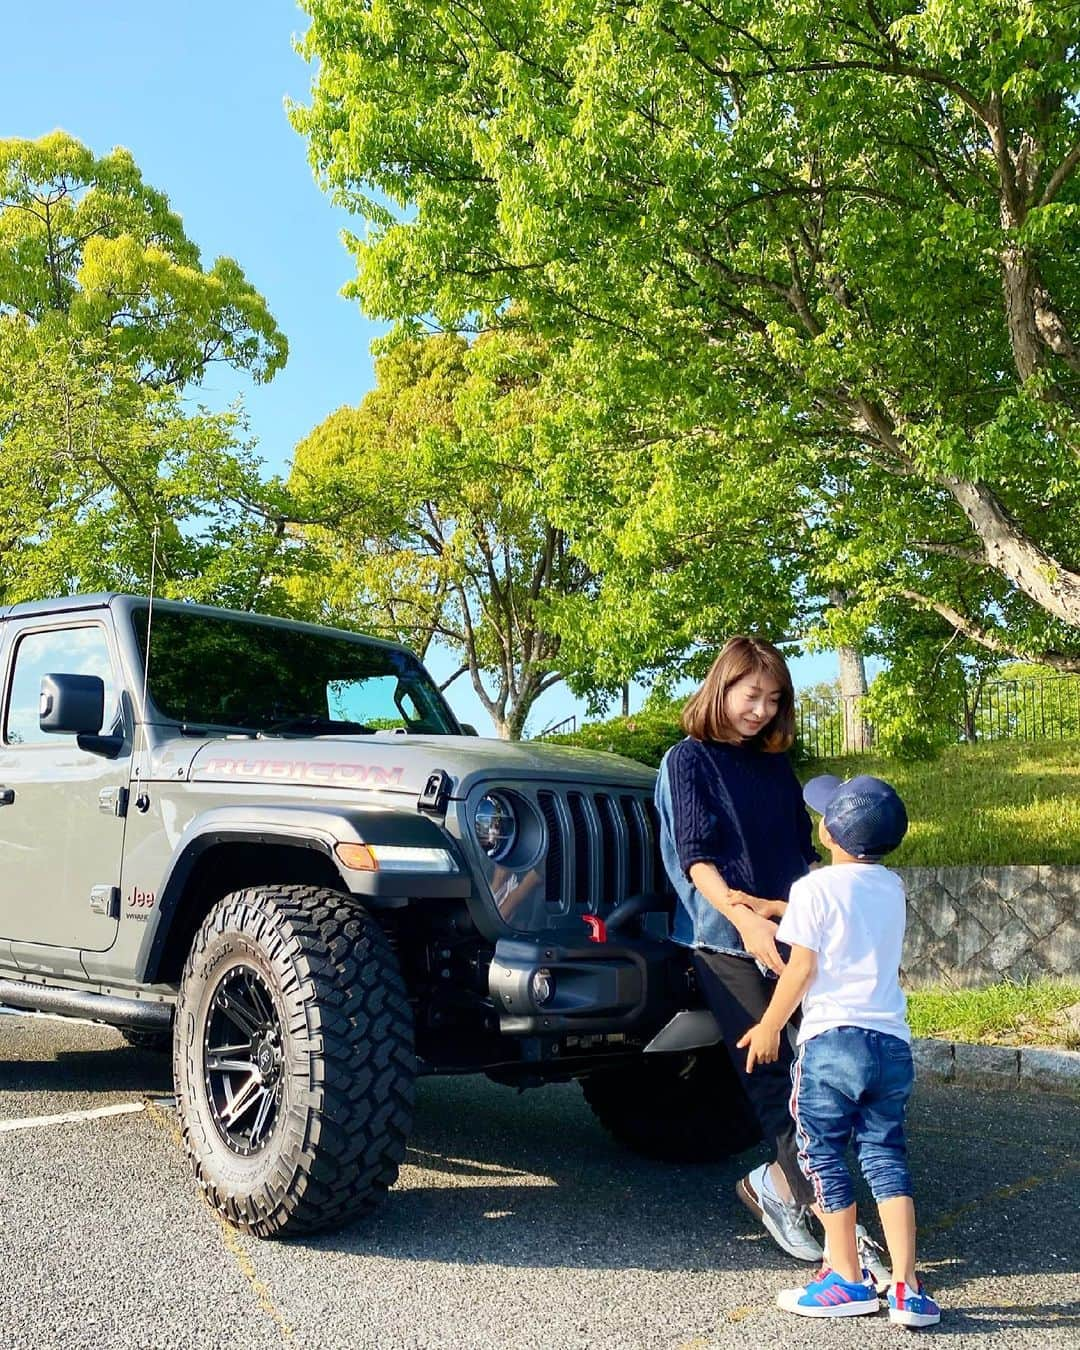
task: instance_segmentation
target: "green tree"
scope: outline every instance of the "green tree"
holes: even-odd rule
[[[433,641],[449,648],[461,664],[444,686],[466,673],[501,737],[519,739],[535,699],[561,679],[560,637],[548,620],[552,600],[589,591],[590,572],[568,549],[565,534],[548,520],[542,462],[535,449],[534,428],[542,411],[540,377],[547,358],[537,341],[514,334],[483,337],[470,347],[460,336],[437,336],[394,344],[376,363],[377,387],[356,407],[340,408],[298,445],[289,487],[311,524],[303,531],[324,559],[297,587],[299,602],[330,619],[407,641],[423,655]]]
[[[287,357],[285,339],[235,261],[221,258],[206,270],[163,194],[145,184],[129,153],[119,149],[99,159],[72,137],[58,131],[37,141],[0,140],[0,588],[7,599],[100,587],[144,585],[150,573],[152,540],[157,536],[159,576],[164,591],[250,606],[265,591],[276,560],[289,549],[283,529],[247,509],[267,496],[238,411],[214,414],[188,407],[183,395],[221,360],[262,380],[271,378]]]
[[[353,290],[372,314],[455,329],[507,323],[507,300],[554,344],[553,378],[579,398],[566,444],[572,490],[600,500],[594,539],[578,543],[615,562],[588,617],[604,651],[628,647],[646,664],[739,615],[738,590],[777,628],[784,585],[798,572],[789,607],[813,618],[832,589],[845,593],[844,611],[823,616],[854,644],[897,608],[933,615],[941,642],[954,632],[987,649],[1080,670],[1080,514],[1078,510],[1080,257],[1070,243],[1080,214],[1080,109],[1074,9],[1050,0],[786,0],[765,7],[753,0],[650,0],[633,7],[586,0],[507,7],[498,0],[385,0],[371,7],[303,0],[312,21],[301,49],[318,66],[310,106],[292,111],[322,182],[372,223],[366,237],[350,239],[358,268]],[[620,422],[637,435],[621,442],[609,433]],[[620,447],[599,463],[596,446]]]

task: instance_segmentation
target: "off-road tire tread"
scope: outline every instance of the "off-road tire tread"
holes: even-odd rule
[[[290,1236],[336,1227],[367,1214],[379,1204],[396,1179],[412,1121],[415,1074],[412,1013],[397,961],[378,923],[360,905],[341,893],[308,884],[247,888],[224,897],[209,914],[195,937],[185,968],[177,1010],[174,1067],[182,1140],[197,1180],[210,1204],[238,1227],[260,1237]],[[193,1077],[202,1070],[180,1034],[189,1013],[185,996],[199,959],[215,936],[233,930],[255,939],[273,963],[284,963],[288,972],[281,985],[291,1030],[298,1034],[300,1078],[307,1078],[309,1102],[297,1108],[305,1115],[300,1139],[277,1160],[272,1181],[239,1199],[217,1183],[182,1098],[184,1072]]]
[[[636,1153],[656,1160],[679,1163],[709,1163],[740,1153],[761,1140],[760,1127],[737,1078],[723,1045],[696,1052],[691,1056],[643,1055],[637,1064],[601,1070],[580,1080],[584,1096],[600,1124],[617,1142]]]

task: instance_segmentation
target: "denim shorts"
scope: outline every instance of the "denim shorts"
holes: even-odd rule
[[[853,1139],[858,1163],[876,1201],[913,1195],[904,1131],[904,1115],[915,1077],[910,1046],[899,1037],[859,1027],[845,1026],[824,1031],[804,1043],[792,1068],[791,1113],[795,1122],[799,1165],[813,1187],[817,1203],[826,1212],[835,1212],[854,1204],[854,1190],[845,1159],[846,1148]]]

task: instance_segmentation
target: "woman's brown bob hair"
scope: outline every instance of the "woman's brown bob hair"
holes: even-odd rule
[[[724,645],[701,686],[685,705],[680,718],[682,730],[691,738],[741,744],[742,738],[728,722],[723,708],[728,688],[750,674],[764,673],[772,677],[779,687],[780,699],[776,714],[754,737],[752,743],[770,753],[784,752],[793,744],[795,731],[794,696],[790,673],[783,657],[776,647],[764,640],[740,635],[731,637]]]

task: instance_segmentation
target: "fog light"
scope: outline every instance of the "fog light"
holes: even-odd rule
[[[555,977],[549,969],[541,968],[534,972],[530,981],[530,993],[532,1000],[536,1006],[543,1006],[551,1000],[555,991]]]

